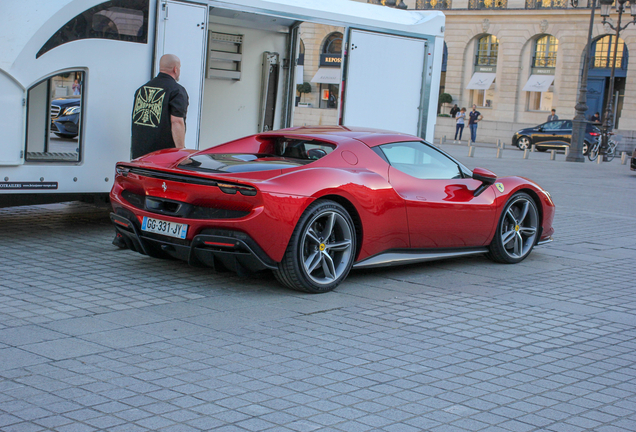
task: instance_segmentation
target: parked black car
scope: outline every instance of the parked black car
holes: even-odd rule
[[[51,120],[51,132],[60,137],[65,138],[73,138],[77,136],[79,132],[80,111],[81,99],[78,97],[73,97],[71,98],[59,98],[51,101],[51,110],[50,114]]]
[[[521,150],[529,149],[533,144],[538,151],[545,151],[549,149],[564,149],[570,146],[572,133],[572,120],[557,120],[544,123],[535,127],[527,128],[518,131],[513,135],[512,144],[516,146]],[[591,142],[596,142],[602,131],[597,126],[588,123],[584,140],[583,154],[586,154]]]

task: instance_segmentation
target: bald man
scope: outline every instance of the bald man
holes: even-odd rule
[[[160,71],[157,76],[139,88],[135,94],[132,120],[131,158],[134,159],[157,150],[172,148],[185,148],[186,117],[189,100],[187,92],[178,82],[180,75],[181,63],[178,57],[172,54],[165,54],[160,59]]]

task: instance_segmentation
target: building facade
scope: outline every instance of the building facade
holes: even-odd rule
[[[552,108],[561,119],[574,118],[590,16],[590,6],[583,0],[576,9],[565,0],[404,0],[408,9],[441,9],[446,15],[445,44],[445,66],[442,73],[441,91],[451,95],[453,103],[441,106],[436,129],[436,137],[454,136],[454,120],[444,116],[455,103],[470,110],[472,104],[476,104],[484,119],[479,126],[478,141],[494,142],[499,139],[509,143],[515,130],[545,122]],[[636,64],[629,68],[629,52],[636,49],[636,26],[632,25],[622,32],[617,42],[611,27],[603,25],[597,8],[593,30],[592,59],[588,82],[588,117],[597,112],[603,115],[608,97],[609,80],[615,45],[617,50],[613,100],[615,109],[615,129],[625,142],[636,140]],[[320,59],[331,35],[343,29],[303,24],[302,34],[305,50],[304,80],[310,82],[320,67]],[[319,103],[326,95],[323,85],[312,84],[312,93],[304,96],[313,105],[309,108],[296,108],[295,124],[337,124],[337,109]],[[628,11],[623,14],[623,23],[632,19]],[[386,0],[368,0],[369,3],[384,3]],[[610,18],[615,22],[618,17],[614,12]]]

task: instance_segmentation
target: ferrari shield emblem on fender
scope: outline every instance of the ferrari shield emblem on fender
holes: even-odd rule
[[[501,183],[495,183],[496,188],[500,191],[499,192],[503,193],[504,191],[504,185]]]

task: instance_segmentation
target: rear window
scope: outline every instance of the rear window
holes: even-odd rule
[[[335,145],[318,141],[312,140],[282,138],[277,141],[275,148],[275,154],[282,157],[289,158],[307,160],[317,160],[325,156],[335,149]]]

